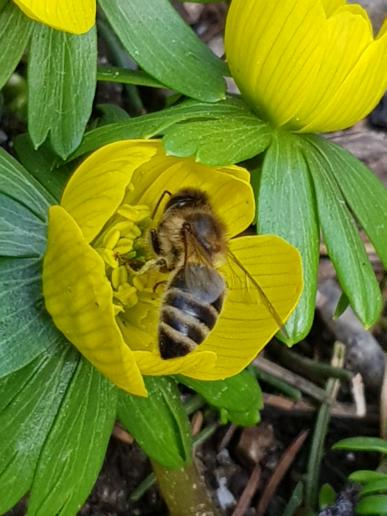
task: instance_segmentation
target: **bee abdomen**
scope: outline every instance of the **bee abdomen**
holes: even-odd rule
[[[200,303],[187,292],[172,288],[167,294],[162,308],[159,329],[159,347],[162,358],[166,359],[185,355],[190,352],[206,338],[209,332],[214,327],[222,305],[223,295],[212,304],[207,305]]]

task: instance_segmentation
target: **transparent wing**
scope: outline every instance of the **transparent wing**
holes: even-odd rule
[[[262,287],[243,265],[234,253],[229,248],[227,256],[228,263],[231,274],[227,279],[228,288],[235,288],[243,292],[244,295],[248,304],[253,304],[259,302],[263,304],[277,324],[283,335],[287,338],[288,335],[284,326],[284,322],[270,301],[263,288]],[[243,274],[238,273],[234,268],[238,268]]]
[[[224,293],[225,287],[225,283],[221,275],[216,271],[206,250],[201,244],[194,234],[188,227],[184,232],[185,244],[185,258],[183,267],[184,271],[184,280],[186,288],[199,300],[211,303]]]

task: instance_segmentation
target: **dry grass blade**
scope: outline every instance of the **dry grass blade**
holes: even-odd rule
[[[258,357],[253,363],[256,368],[282,380],[313,398],[321,402],[326,399],[326,395],[325,390],[317,386],[313,383],[283,367],[262,357]]]
[[[263,495],[260,500],[257,507],[256,514],[258,516],[264,516],[269,503],[279,484],[288,470],[305,441],[308,435],[309,431],[303,431],[291,444],[285,451],[280,460],[275,470],[269,480],[264,490]]]
[[[253,470],[251,474],[248,482],[231,516],[243,516],[246,512],[250,505],[252,499],[259,485],[261,473],[261,469],[257,464]]]

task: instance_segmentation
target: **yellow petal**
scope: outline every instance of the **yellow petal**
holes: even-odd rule
[[[193,159],[168,157],[160,146],[159,152],[147,163],[141,167],[133,176],[133,190],[131,200],[134,204],[147,204],[151,207],[155,206],[163,192],[167,190],[172,193],[176,193],[179,189],[186,187],[195,187],[207,192],[212,206],[215,212],[226,224],[228,236],[231,237],[241,232],[249,226],[253,220],[255,211],[255,203],[252,188],[249,182],[249,173],[243,168],[234,166],[213,168],[197,163]],[[163,210],[161,205],[156,218],[161,216]]]
[[[124,341],[115,320],[111,286],[106,277],[104,263],[98,254],[86,242],[78,226],[68,213],[61,206],[52,206],[49,212],[48,243],[43,266],[43,290],[46,306],[57,327],[98,370],[120,388],[131,393],[144,396],[146,392],[143,380],[131,351]]]
[[[324,8],[324,10],[327,16],[330,16],[334,11],[340,7],[340,6],[345,5],[345,0],[321,0]]]
[[[338,9],[325,23],[326,39],[324,51],[321,61],[319,72],[314,81],[310,85],[309,95],[300,103],[300,107],[296,115],[297,120],[290,121],[289,126],[297,126],[308,132],[311,124],[318,125],[317,131],[325,131],[330,130],[325,121],[332,126],[332,120],[322,121],[321,115],[332,102],[345,81],[350,77],[354,68],[373,41],[372,30],[369,20],[364,10],[355,5],[350,6],[346,5]],[[349,116],[353,114],[350,108]],[[339,129],[334,123],[334,129]]]
[[[373,42],[368,45],[343,81],[321,107],[310,115],[311,121],[303,127],[302,132],[333,131],[345,128],[355,124],[359,120],[365,117],[377,104],[385,91],[387,83],[387,32],[381,32],[379,37]]]
[[[204,380],[214,380],[235,375],[249,364],[278,330],[278,325],[255,289],[249,282],[244,272],[235,266],[228,265],[221,269],[225,276],[228,287],[225,298],[223,310],[215,327],[203,344],[197,349],[201,352],[214,351],[217,355],[217,361],[212,371],[198,371],[195,377]],[[296,306],[302,291],[302,268],[300,254],[295,248],[279,237],[273,236],[249,236],[235,239],[230,242],[230,249],[260,285],[283,322],[285,322]]]
[[[199,379],[204,374],[212,375],[217,358],[216,353],[208,351],[191,353],[183,357],[165,360],[161,358],[159,354],[145,351],[133,351],[138,366],[142,374],[153,376],[180,374]]]
[[[226,25],[226,50],[229,66],[242,93],[253,107],[276,125],[303,132],[337,130],[351,125],[369,112],[382,96],[387,80],[385,61],[387,55],[385,44],[373,40],[372,27],[366,11],[359,5],[347,4],[341,0],[282,0],[278,2],[267,2],[263,0],[233,0]]]
[[[81,34],[90,30],[95,23],[96,11],[96,0],[14,0],[20,9],[29,17],[39,22],[59,30],[76,34]]]
[[[281,2],[268,2],[264,0],[233,0],[227,19],[225,41],[227,60],[232,74],[242,93],[251,104],[277,125],[282,125],[295,116],[300,100],[300,91],[304,95],[308,90],[308,85],[318,73],[318,69],[323,50],[320,39],[324,39],[322,23],[326,16],[322,5],[314,0],[281,0]]]
[[[159,147],[159,143],[149,140],[128,140],[116,142],[103,147],[92,154],[81,164],[72,176],[64,191],[61,204],[77,223],[81,229],[87,242],[91,242],[120,205],[127,189],[131,182],[133,173],[138,167],[151,159]]]

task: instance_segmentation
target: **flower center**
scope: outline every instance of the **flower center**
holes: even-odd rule
[[[93,246],[105,262],[106,275],[112,285],[113,293],[113,302],[117,322],[125,334],[129,327],[135,328],[143,334],[141,349],[147,348],[155,339],[149,339],[150,334],[154,336],[159,316],[160,291],[155,285],[162,280],[162,275],[154,264],[154,256],[149,243],[149,230],[152,222],[150,206],[144,205],[137,205],[129,204],[124,201],[107,223],[95,241]],[[130,339],[129,345],[133,348],[133,339]]]

